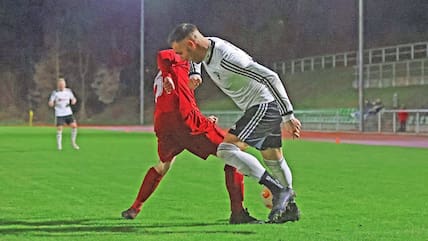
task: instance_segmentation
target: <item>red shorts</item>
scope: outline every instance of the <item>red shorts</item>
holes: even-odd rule
[[[207,129],[205,133],[193,135],[188,129],[177,129],[173,131],[166,133],[165,132],[156,134],[158,139],[158,153],[159,157],[162,162],[170,162],[173,158],[184,150],[187,150],[199,157],[206,160],[209,155],[216,155],[218,145],[223,141],[225,134],[222,130],[216,127]]]

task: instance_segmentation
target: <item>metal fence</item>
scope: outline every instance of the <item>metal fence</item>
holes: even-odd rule
[[[428,133],[428,109],[408,109],[403,111],[408,114],[407,120],[403,127],[399,121],[398,115],[400,115],[400,111],[402,113],[404,112],[400,110],[383,110],[377,114],[377,132],[392,132],[394,133],[399,132],[422,133]]]
[[[329,69],[341,66],[344,67],[356,65],[356,52],[352,51],[318,56],[313,56],[287,61],[273,62],[273,69],[279,73],[285,74],[287,73],[292,74],[323,69]],[[415,42],[417,43],[412,43],[368,49],[364,51],[364,63],[372,64],[376,64],[409,60],[428,58],[428,42]]]
[[[304,130],[333,131],[358,131],[358,110],[351,108],[344,108],[342,109],[312,110],[295,111],[295,116],[301,120]],[[365,124],[367,132],[382,132],[395,133],[400,131],[409,133],[428,134],[428,109],[409,109],[404,111],[409,115],[408,116],[405,127],[405,130],[400,130],[400,124],[398,118],[398,113],[403,111],[397,110],[382,110],[377,113],[365,115]],[[219,119],[219,125],[224,128],[229,128],[244,114],[240,111],[204,111],[204,114],[209,115],[216,115]]]
[[[380,88],[400,86],[427,85],[428,83],[428,58],[424,59],[412,60],[385,63],[369,64],[364,65],[363,77],[364,79],[364,88]],[[353,87],[356,88],[358,87],[358,76],[357,69],[355,66],[355,70],[354,74],[356,79],[353,83]]]
[[[310,130],[344,131],[350,131],[358,129],[358,119],[352,114],[356,112],[356,109],[350,108],[345,108],[341,109],[336,109],[314,110],[305,110],[295,111],[296,118],[297,116],[303,124],[305,129]],[[204,114],[209,115],[216,115],[219,119],[219,125],[224,128],[230,128],[244,113],[240,111],[204,111]]]

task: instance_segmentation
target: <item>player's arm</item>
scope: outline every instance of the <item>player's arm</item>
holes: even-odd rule
[[[247,77],[255,80],[265,85],[272,94],[278,104],[280,112],[283,117],[283,121],[287,130],[296,137],[300,137],[301,122],[294,117],[293,107],[284,86],[281,81],[277,73],[259,64],[243,52],[234,52],[221,61],[221,66],[228,70]]]
[[[294,137],[299,138],[301,130],[301,124],[299,120],[294,116],[293,107],[283,84],[277,73],[259,64],[251,59],[247,68],[250,72],[255,74],[258,78],[260,82],[267,86],[277,102],[280,109],[281,114],[283,118],[284,126],[285,130],[290,133]]]
[[[72,91],[70,89],[70,94],[71,94],[70,98],[70,102],[73,106],[74,105],[77,103],[77,100]]]
[[[191,61],[190,64],[189,76],[189,80],[188,84],[189,88],[193,90],[197,88],[202,82],[201,71],[201,63],[195,63]]]
[[[172,67],[173,64],[177,63],[177,60],[175,55],[173,51],[167,50],[162,50],[158,52],[157,57],[157,64],[159,69],[162,73],[162,77],[171,77]]]
[[[53,107],[54,105],[55,99],[55,95],[56,91],[53,91],[50,96],[48,103],[49,108],[50,107]]]
[[[157,63],[158,67],[162,74],[164,85],[163,85],[165,90],[168,94],[172,92],[175,88],[175,84],[171,76],[172,76],[171,71],[172,73],[172,65],[176,63],[177,63],[177,61],[176,56],[174,52],[169,50],[162,50],[158,52],[157,57]]]
[[[259,64],[253,60],[246,54],[237,53],[234,55],[232,54],[225,58],[221,61],[221,66],[228,70],[252,79],[257,81],[265,85],[269,90],[272,94],[275,99],[278,103],[281,114],[284,118],[284,121],[287,121],[294,117],[293,112],[293,107],[284,86],[281,81],[279,77],[276,73],[269,69]]]

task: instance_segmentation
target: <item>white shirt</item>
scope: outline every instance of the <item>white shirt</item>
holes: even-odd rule
[[[51,94],[49,101],[50,101],[54,102],[55,112],[55,116],[58,117],[66,116],[71,115],[73,114],[70,105],[72,99],[76,99],[74,95],[71,90],[71,89],[66,88],[62,91],[58,90],[54,90]]]
[[[293,117],[293,108],[285,89],[278,75],[273,71],[255,62],[247,53],[228,42],[219,38],[210,37],[211,46],[202,63],[210,77],[219,88],[234,101],[239,108],[244,111],[253,106],[273,101],[277,101],[279,108],[284,120],[288,120]]]

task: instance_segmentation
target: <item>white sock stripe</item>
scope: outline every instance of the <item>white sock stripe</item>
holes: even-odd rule
[[[250,136],[251,134],[263,118],[265,115],[268,109],[268,104],[264,104],[264,107],[261,114],[259,119],[252,125],[247,133],[244,137],[244,139],[248,138],[249,134]]]
[[[256,123],[258,124],[260,120],[263,116],[259,116],[263,113],[264,106],[267,104],[263,103],[265,104],[260,104],[255,114],[243,129],[239,134],[238,137],[240,140],[245,141],[244,135],[245,136],[246,136],[249,130],[254,123]]]

